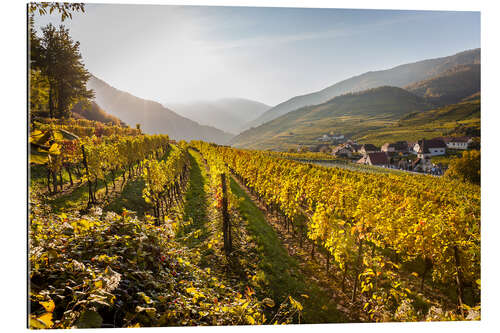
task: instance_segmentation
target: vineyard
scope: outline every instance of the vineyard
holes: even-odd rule
[[[164,135],[144,135],[139,130],[78,120],[34,123],[30,134],[29,299],[31,328],[142,327],[147,326],[218,325],[457,320],[479,320],[481,299],[480,255],[480,189],[478,185],[442,178],[402,173],[377,173],[304,163],[294,159],[315,157],[237,149],[199,141],[177,142]]]

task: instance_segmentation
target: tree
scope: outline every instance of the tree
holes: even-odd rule
[[[461,158],[456,158],[451,161],[448,169],[445,174],[445,177],[453,178],[462,180],[477,184],[480,184],[480,151],[476,150],[472,150],[470,151],[466,151],[463,153]]]
[[[71,73],[76,74],[70,79],[66,76],[60,76],[59,80],[49,77],[47,71],[54,62],[58,62],[60,58],[52,59],[48,58],[49,52],[56,57],[60,56],[57,50],[51,50],[47,48],[47,44],[43,44],[44,40],[38,36],[34,27],[34,18],[35,14],[42,15],[51,14],[55,11],[61,15],[61,22],[68,18],[72,19],[72,12],[85,12],[84,3],[58,3],[40,2],[28,4],[29,64],[30,74],[29,78],[30,96],[29,95],[31,113],[36,112],[44,116],[49,115],[54,118],[57,106],[58,116],[69,114],[69,107],[77,101],[82,99],[86,101],[93,96],[91,91],[85,89],[80,85],[81,81],[87,82],[88,78],[85,79],[85,75],[88,75],[80,61],[81,57],[78,52],[78,43],[72,44],[73,48],[66,48],[66,51],[72,51],[60,60],[73,60],[72,64],[65,73],[71,75]],[[68,37],[67,31],[58,37]],[[73,43],[70,38],[62,38],[67,42]],[[68,57],[72,53],[72,57]]]
[[[86,88],[86,84],[91,75],[85,69],[79,49],[79,42],[74,42],[69,35],[69,30],[61,25],[57,30],[51,23],[42,29],[42,37],[40,38],[38,50],[36,52],[37,58],[32,59],[36,69],[39,67],[43,75],[46,75],[48,82],[48,106],[50,117],[64,118],[69,116],[72,105],[80,101],[84,101],[94,97],[93,91]]]

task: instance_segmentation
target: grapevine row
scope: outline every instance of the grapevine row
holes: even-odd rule
[[[300,228],[304,227],[310,241],[328,251],[345,277],[349,268],[354,268],[353,301],[356,297],[358,283],[366,301],[365,309],[372,314],[378,309],[389,303],[399,305],[411,291],[400,285],[402,269],[399,261],[408,262],[416,259],[425,261],[425,268],[421,273],[422,285],[430,270],[434,282],[457,284],[458,303],[462,306],[464,287],[469,285],[476,296],[479,292],[480,264],[480,192],[478,186],[432,177],[408,175],[356,173],[348,170],[309,165],[273,157],[261,152],[239,150],[197,142],[197,147],[204,155],[217,154],[271,209],[279,210],[285,216],[284,223]],[[307,221],[305,227],[300,224],[305,215]]]
[[[147,159],[143,162],[142,175],[145,182],[145,187],[143,190],[143,196],[147,202],[153,204],[154,212],[157,224],[166,216],[167,208],[171,206],[174,202],[181,194],[181,190],[187,181],[188,169],[188,156],[186,143],[181,141],[177,149],[171,151],[166,160],[151,159]]]

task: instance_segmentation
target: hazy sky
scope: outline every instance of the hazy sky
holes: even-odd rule
[[[480,13],[474,12],[404,11],[235,7],[199,7],[156,5],[109,5],[86,4],[86,14],[75,14],[72,20],[65,21],[74,40],[80,41],[84,63],[90,72],[117,88],[140,97],[166,103],[180,103],[196,100],[206,100],[228,97],[243,97],[274,105],[295,96],[319,90],[351,76],[372,70],[386,69],[401,64],[430,58],[450,55],[464,50],[480,47]],[[58,15],[36,17],[36,26],[40,27],[50,22],[59,23]]]

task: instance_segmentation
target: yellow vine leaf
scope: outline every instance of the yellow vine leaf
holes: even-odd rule
[[[45,309],[48,312],[53,312],[55,308],[55,304],[52,299],[48,301],[44,302],[39,302]]]

